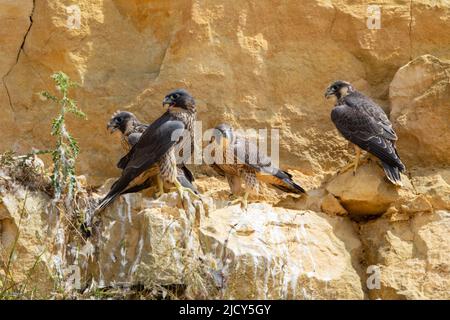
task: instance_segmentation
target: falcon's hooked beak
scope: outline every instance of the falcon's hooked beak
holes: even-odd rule
[[[110,134],[114,133],[115,131],[119,129],[119,128],[115,122],[116,121],[112,120],[107,124],[107,130],[108,130]]]
[[[169,109],[175,105],[175,102],[171,96],[166,96],[163,101],[162,106],[163,104],[163,108],[166,105],[170,106],[169,107]]]
[[[336,92],[334,92],[336,91],[331,88],[333,87],[329,87],[329,89],[328,87],[325,93],[325,98],[328,99],[334,95],[335,95]]]

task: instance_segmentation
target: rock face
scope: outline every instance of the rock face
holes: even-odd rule
[[[274,207],[266,203],[252,203],[246,211],[235,205],[216,209],[211,199],[203,198],[210,210],[206,212],[199,207],[199,202],[184,201],[182,206],[176,193],[169,193],[156,200],[137,194],[121,196],[116,203],[94,219],[92,236],[85,240],[77,239],[73,224],[63,224],[68,218],[48,210],[52,204],[47,196],[37,191],[28,194],[24,187],[3,188],[0,221],[2,263],[11,266],[16,281],[39,278],[39,288],[35,296],[47,297],[55,287],[60,290],[78,288],[88,296],[92,290],[120,289],[142,286],[163,298],[175,294],[172,288],[178,288],[177,298],[226,299],[433,299],[448,299],[448,288],[450,276],[449,259],[449,211],[433,209],[425,196],[397,193],[397,198],[382,217],[368,222],[354,222],[348,217],[339,217],[333,210],[341,207],[323,190],[315,195],[325,208],[330,208],[329,214],[318,211]],[[317,207],[313,199],[296,205]],[[13,239],[19,239],[11,256]],[[0,286],[5,275],[0,273]]]
[[[2,78],[2,83],[0,89],[0,104],[5,122],[0,132],[9,142],[0,147],[3,152],[6,149],[12,149],[11,144],[13,137],[12,133],[17,128],[15,111],[11,100],[15,92],[14,88],[10,87],[7,80],[11,75],[15,67],[19,62],[20,57],[23,52],[22,48],[25,39],[28,34],[31,24],[30,17],[33,11],[33,0],[13,1],[2,0],[0,3],[0,44],[2,49],[0,55],[0,75]]]
[[[364,292],[359,274],[361,270],[356,256],[360,254],[361,244],[349,220],[311,211],[297,211],[271,207],[267,204],[251,204],[246,212],[235,206],[212,211],[208,216],[195,214],[195,209],[187,213],[177,206],[177,196],[174,192],[158,200],[143,199],[140,195],[127,195],[105,212],[98,237],[93,242],[95,249],[93,260],[87,264],[83,274],[89,274],[101,287],[141,283],[149,287],[175,285],[185,285],[188,298],[262,299],[364,299]]]
[[[221,272],[223,287],[222,297],[226,299],[361,299],[365,296],[358,273],[359,269],[357,262],[352,259],[359,251],[361,246],[356,234],[348,220],[310,211],[297,211],[280,208],[273,208],[266,204],[252,204],[245,213],[237,206],[214,211],[204,223],[200,231],[200,240],[206,254],[214,257],[222,268]]]
[[[78,1],[74,7],[64,1],[0,0],[0,76],[0,105],[2,112],[0,152],[10,149],[26,154],[33,148],[48,149],[55,143],[50,135],[51,120],[58,110],[36,94],[43,90],[52,91],[51,73],[62,69],[81,85],[72,94],[89,117],[87,121],[68,119],[68,127],[80,143],[81,150],[77,170],[86,176],[84,185],[105,186],[82,191],[80,198],[89,205],[110,188],[104,180],[118,174],[116,163],[122,152],[116,137],[108,135],[104,126],[116,109],[132,111],[142,120],[150,122],[162,113],[161,101],[168,90],[183,86],[195,95],[204,131],[225,121],[236,127],[280,129],[280,161],[309,192],[299,198],[263,188],[261,194],[246,212],[228,204],[228,187],[224,179],[198,175],[197,184],[210,210],[206,211],[184,199],[183,206],[174,192],[154,200],[149,192],[124,196],[94,221],[92,237],[83,240],[77,222],[57,209],[48,194],[38,186],[49,177],[39,173],[43,181],[18,180],[2,168],[6,165],[0,160],[0,299],[11,283],[39,298],[68,291],[77,297],[113,288],[145,287],[153,298],[166,298],[173,293],[176,298],[307,299],[449,299],[450,125],[450,46],[450,32],[449,2],[427,0],[382,2],[380,29],[368,29],[368,3],[360,4],[342,0],[308,0],[300,2],[244,1],[230,3],[218,0],[169,1],[151,0]],[[357,172],[335,173],[354,156],[329,119],[331,104],[323,99],[324,88],[335,79],[345,79],[379,103],[389,115],[398,134],[398,151],[407,168],[401,190],[388,183],[375,160],[360,167]]]
[[[89,265],[89,271],[100,286],[105,287],[120,284],[128,285],[140,282],[150,286],[150,281],[157,281],[158,285],[166,285],[183,284],[187,273],[194,259],[200,252],[198,238],[195,233],[196,219],[200,219],[193,207],[187,212],[177,207],[178,198],[176,193],[166,195],[159,200],[153,201],[144,198],[139,194],[125,195],[109,209],[105,213],[101,221],[101,227],[98,232],[98,237],[94,242],[96,249],[94,264]]]
[[[402,152],[402,156],[408,165],[422,166],[435,165],[449,165],[450,159],[450,61],[441,60],[431,55],[425,55],[412,61],[397,72],[390,86],[389,92],[391,104],[391,118],[399,136],[398,147]]]
[[[152,1],[146,0],[78,1],[75,8],[60,0],[42,1],[16,1],[0,0],[2,31],[0,61],[0,71],[3,81],[0,91],[0,106],[3,112],[2,138],[0,150],[13,149],[20,153],[29,151],[32,147],[46,149],[52,145],[49,129],[56,108],[39,99],[38,92],[53,89],[50,74],[61,69],[82,85],[73,93],[80,106],[88,115],[88,121],[72,121],[68,126],[78,139],[82,150],[78,170],[87,176],[89,182],[99,185],[107,178],[117,174],[115,163],[121,148],[105,130],[105,124],[118,108],[135,112],[140,119],[150,122],[161,113],[161,101],[167,91],[177,87],[187,87],[196,97],[204,130],[226,121],[238,127],[277,128],[281,131],[280,158],[283,165],[300,170],[305,176],[319,176],[333,171],[348,159],[344,141],[336,132],[329,118],[331,103],[324,100],[323,91],[332,80],[343,78],[352,81],[357,88],[370,95],[388,109],[388,93],[389,85],[397,70],[414,58],[429,53],[440,59],[450,59],[450,48],[441,44],[450,42],[450,35],[443,31],[449,27],[448,2],[427,0],[411,1],[385,1],[381,6],[381,29],[368,29],[368,4],[357,4],[342,0],[312,0],[275,4],[270,1],[246,1],[232,5],[223,1]],[[416,147],[414,136],[403,135],[399,143],[400,154]],[[435,69],[441,75],[434,79],[435,83],[445,79],[445,63]],[[432,158],[442,162],[449,155],[439,155],[443,147],[434,151]],[[440,104],[432,107],[445,113],[445,96],[439,95]],[[431,105],[431,95],[418,102],[421,109]],[[397,82],[390,92],[393,98],[401,93]],[[430,148],[421,144],[421,160]],[[399,81],[409,76],[406,70],[396,77]],[[414,66],[408,66],[407,70],[419,70],[416,62]],[[394,114],[402,102],[395,100]],[[406,155],[408,166],[413,157]],[[438,66],[430,60],[427,66]],[[448,135],[439,138],[448,142]]]
[[[57,235],[58,227],[51,218],[47,209],[49,202],[49,197],[40,192],[31,192],[18,184],[14,190],[1,190],[0,207],[0,275],[2,287],[16,283],[22,283],[27,290],[34,290],[36,298],[48,296],[53,288],[54,283],[52,279],[55,269],[61,266],[61,251],[63,239]],[[59,236],[64,236],[60,233]]]
[[[380,278],[379,287],[369,291],[371,298],[392,299],[449,299],[448,289],[450,285],[450,251],[448,235],[450,230],[450,211],[437,211],[432,214],[418,214],[406,220],[393,222],[386,218],[382,218],[366,224],[361,227],[361,236],[365,250],[367,250],[367,263],[378,267]]]
[[[400,190],[385,180],[383,170],[373,163],[361,166],[354,176],[352,171],[350,170],[330,181],[326,188],[326,190],[339,199],[341,203],[348,212],[355,215],[378,215],[384,213],[394,201],[398,199]]]

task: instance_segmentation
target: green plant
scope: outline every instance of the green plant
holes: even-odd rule
[[[59,115],[53,119],[51,135],[56,137],[55,149],[51,150],[36,152],[41,154],[46,153],[51,153],[54,166],[51,178],[55,193],[54,196],[55,200],[59,200],[62,194],[66,194],[69,200],[73,199],[74,190],[76,186],[75,166],[75,162],[80,150],[76,139],[67,131],[65,119],[68,112],[76,116],[85,119],[86,115],[77,106],[77,102],[69,97],[69,89],[77,87],[77,83],[72,81],[66,74],[60,71],[52,75],[52,77],[60,94],[57,96],[46,91],[41,92],[41,96],[51,101],[60,107]]]

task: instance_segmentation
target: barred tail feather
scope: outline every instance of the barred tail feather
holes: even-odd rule
[[[121,194],[119,193],[115,193],[117,194],[109,195],[108,195],[103,199],[102,200],[96,208],[94,212],[96,215],[104,210]]]
[[[297,194],[306,193],[306,192],[301,186],[297,184],[293,181],[291,180],[285,179],[282,181],[286,184],[284,186],[282,185],[273,185],[277,188],[281,190],[289,193],[293,193]]]
[[[401,179],[400,171],[399,168],[395,167],[392,166],[384,162],[382,162],[383,168],[387,178],[388,178],[388,180],[394,184],[399,186],[403,186]]]
[[[189,178],[184,175],[178,175],[177,179],[178,179],[181,185],[186,188],[190,189],[196,194],[198,194],[198,192],[196,188],[190,180],[190,178]]]

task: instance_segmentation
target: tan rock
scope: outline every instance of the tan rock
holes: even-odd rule
[[[139,194],[131,194],[122,196],[102,214],[99,228],[94,234],[95,257],[94,264],[88,265],[88,271],[100,287],[107,287],[117,285],[130,286],[138,283],[142,283],[150,287],[167,285],[184,284],[186,275],[195,256],[200,253],[195,229],[200,217],[196,217],[196,209],[190,205],[188,213],[179,207],[177,193],[170,193],[157,200],[144,198]]]
[[[411,180],[417,192],[423,195],[431,204],[435,210],[450,210],[450,169],[446,168],[432,168],[430,169],[424,169],[413,172]]]
[[[347,210],[343,207],[340,203],[332,194],[328,194],[322,201],[321,206],[322,211],[325,213],[335,215],[339,215],[343,216],[348,214]]]
[[[448,165],[450,161],[450,80],[450,61],[441,60],[431,55],[425,55],[414,60],[403,67],[397,72],[390,86],[389,93],[391,104],[391,119],[399,136],[398,147],[402,158],[408,166]]]
[[[129,286],[138,282],[152,288],[177,284],[186,286],[186,295],[191,298],[286,298],[295,299],[356,298],[360,299],[364,297],[358,274],[352,264],[359,265],[355,256],[359,255],[360,244],[350,222],[341,218],[332,218],[320,213],[273,208],[267,204],[252,204],[245,213],[237,205],[210,212],[209,217],[195,218],[195,213],[187,214],[177,206],[177,197],[174,192],[158,200],[146,199],[137,194],[123,196],[111,207],[104,212],[98,238],[94,236],[93,242],[95,249],[94,262],[89,264],[88,271],[99,286]],[[247,285],[242,287],[242,277],[248,280]]]
[[[8,80],[11,73],[22,53],[21,48],[28,31],[31,23],[30,18],[33,7],[33,0],[15,1],[2,0],[0,3],[0,46],[2,49],[0,53],[0,75],[2,79],[0,86],[0,104],[3,114],[2,118],[4,122],[1,129],[2,137],[9,140],[14,139],[14,133],[16,129],[15,116],[16,111],[10,101],[16,91],[8,85]],[[5,144],[0,147],[1,150],[8,149],[13,149],[11,145]]]
[[[19,287],[13,287],[18,294],[21,286],[24,293],[34,291],[35,297],[47,297],[54,288],[55,284],[53,278],[55,274],[55,264],[60,261],[55,242],[56,235],[47,209],[50,200],[44,193],[29,191],[17,184],[14,190],[6,190],[2,188],[1,192],[0,215],[0,273],[8,279],[10,285],[15,282]]]
[[[343,207],[352,215],[378,215],[384,213],[395,201],[399,199],[401,195],[404,191],[390,183],[384,176],[384,172],[374,161],[361,166],[354,176],[352,169],[346,172],[338,175],[330,181],[326,187],[326,190],[339,200]],[[407,184],[407,179],[404,175],[402,178],[404,183]]]
[[[272,207],[266,204],[251,204],[247,211],[242,211],[237,205],[212,212],[200,229],[200,240],[205,254],[213,257],[222,280],[222,298],[229,299],[362,299],[364,295],[358,274],[352,264],[352,255],[359,251],[359,241],[349,221],[342,218],[332,217],[310,211],[296,211]]]
[[[161,114],[161,100],[168,90],[177,87],[188,87],[197,99],[203,127],[208,128],[225,121],[239,127],[276,128],[281,130],[280,158],[283,165],[314,177],[333,171],[348,160],[345,140],[337,134],[329,118],[331,105],[323,99],[324,88],[334,79],[345,78],[388,108],[387,89],[395,72],[413,57],[427,52],[443,59],[450,58],[450,50],[441,44],[448,42],[449,36],[443,31],[448,23],[448,3],[441,2],[430,7],[429,0],[415,1],[412,7],[410,1],[382,2],[382,29],[372,30],[367,29],[367,3],[359,4],[341,0],[308,0],[301,3],[291,2],[275,6],[270,2],[260,1],[255,5],[244,2],[229,6],[220,1],[175,2],[131,0],[109,1],[77,1],[80,12],[80,27],[71,28],[72,19],[65,2],[60,0],[36,1],[33,22],[17,63],[12,68],[29,23],[32,1],[0,1],[3,30],[7,30],[2,40],[7,47],[0,55],[0,70],[11,70],[5,80],[9,89],[11,105],[3,92],[0,97],[0,106],[5,114],[0,149],[12,148],[20,152],[28,152],[32,147],[45,149],[54,145],[48,131],[57,108],[39,99],[38,92],[54,88],[49,77],[53,71],[63,70],[82,85],[73,93],[88,116],[88,121],[69,120],[68,127],[79,140],[81,148],[78,169],[81,174],[86,174],[89,183],[102,184],[105,179],[118,174],[115,164],[121,153],[120,146],[105,130],[105,124],[113,112],[120,108],[135,112],[143,121],[151,121]],[[412,147],[406,137],[400,149]]]
[[[368,265],[374,265],[379,268],[380,282],[380,288],[369,289],[369,296],[373,299],[379,298],[384,299],[450,299],[450,294],[448,290],[450,283],[450,240],[448,236],[450,229],[450,214],[446,211],[438,211],[434,213],[417,214],[409,220],[392,223],[389,219],[384,217],[361,226],[361,235],[366,254],[366,261]]]
[[[72,93],[88,116],[87,122],[68,119],[68,128],[80,142],[81,152],[78,163],[81,185],[103,184],[106,179],[119,174],[115,165],[122,152],[116,136],[107,135],[105,124],[116,109],[130,110],[149,123],[162,113],[161,100],[167,91],[176,87],[186,87],[195,95],[204,130],[226,120],[236,127],[274,128],[281,130],[280,157],[282,167],[290,169],[309,191],[308,196],[297,199],[264,189],[257,201],[276,203],[277,209],[265,204],[252,204],[247,214],[227,205],[229,193],[225,181],[214,178],[200,178],[199,189],[214,199],[209,218],[190,207],[187,214],[171,196],[155,201],[147,197],[149,193],[123,197],[101,217],[97,235],[83,243],[63,215],[50,215],[45,211],[50,199],[38,192],[32,193],[27,210],[30,214],[20,225],[20,204],[24,202],[24,186],[2,190],[4,204],[0,204],[0,237],[3,263],[18,233],[18,255],[13,257],[12,267],[18,279],[24,279],[26,271],[44,250],[36,277],[44,283],[43,296],[55,283],[46,280],[47,272],[60,276],[70,266],[80,267],[83,283],[92,279],[103,286],[141,282],[160,289],[167,284],[183,284],[187,298],[239,297],[282,298],[363,298],[367,290],[359,264],[374,264],[382,269],[382,288],[376,292],[369,291],[372,298],[446,298],[443,288],[448,286],[448,218],[441,210],[450,210],[449,147],[449,72],[450,47],[441,44],[450,43],[449,22],[449,3],[428,0],[408,1],[383,1],[381,29],[368,29],[367,24],[367,4],[339,0],[310,0],[277,4],[265,1],[235,3],[230,6],[219,0],[173,1],[119,0],[113,1],[79,0],[80,25],[73,27],[67,1],[0,0],[0,76],[0,106],[2,113],[0,151],[11,149],[23,154],[34,148],[47,149],[55,144],[48,131],[57,108],[40,99],[38,91],[54,89],[50,76],[54,71],[63,70],[82,85]],[[410,180],[404,176],[405,189],[397,189],[385,181],[382,170],[373,163],[360,168],[355,177],[349,172],[336,177],[322,188],[322,183],[351,158],[345,140],[339,136],[329,118],[331,103],[323,100],[323,91],[330,81],[341,78],[351,81],[358,89],[374,98],[389,113],[399,135],[398,150],[407,167]],[[334,217],[346,212],[353,216],[386,214],[364,226],[359,237],[348,218]],[[0,181],[11,182],[15,179],[0,171]],[[107,183],[99,192],[103,194],[110,187]],[[368,257],[362,256],[361,239]],[[243,278],[251,285],[243,287]]]

